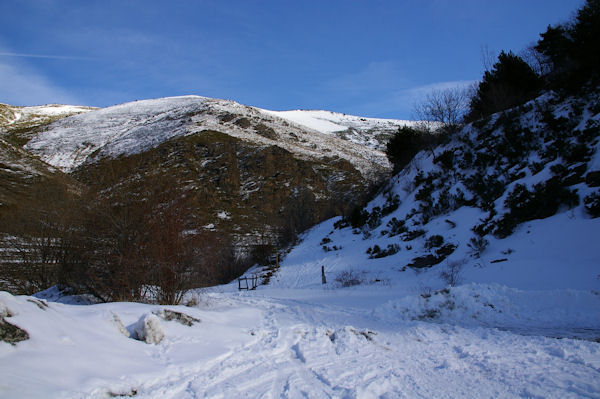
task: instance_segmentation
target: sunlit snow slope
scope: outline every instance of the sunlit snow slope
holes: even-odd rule
[[[415,126],[419,122],[413,121],[389,119],[369,118],[350,115],[330,111],[316,110],[307,110],[275,111],[263,110],[265,113],[277,116],[296,124],[301,125],[320,132],[334,135],[347,140],[384,151],[386,144],[390,137],[390,133],[395,132],[400,126]]]

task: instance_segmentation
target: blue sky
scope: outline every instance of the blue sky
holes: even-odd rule
[[[324,109],[365,116],[407,119],[411,117],[412,104],[430,88],[462,85],[480,79],[482,72],[482,48],[496,53],[503,49],[518,52],[535,41],[547,25],[566,21],[584,0],[345,0],[297,1],[277,0],[169,0],[0,0],[0,102],[21,105],[60,103],[106,106],[139,99],[191,94],[230,99],[246,104],[275,110],[298,109]]]

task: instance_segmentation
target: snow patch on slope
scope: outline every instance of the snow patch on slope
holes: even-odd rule
[[[263,112],[274,115],[279,117],[324,133],[331,133],[345,130],[349,128],[355,128],[365,130],[375,128],[396,129],[401,126],[414,126],[417,122],[413,121],[389,119],[369,118],[354,116],[330,111],[318,110],[302,110],[278,111],[262,110]]]
[[[383,151],[389,137],[397,131],[400,126],[416,126],[420,122],[414,121],[362,117],[321,110],[303,110],[279,111],[261,110],[262,112],[282,118],[295,124],[327,134],[343,138],[355,143],[365,145]]]
[[[13,106],[0,103],[0,106],[4,107],[8,112],[0,115],[0,127],[5,126],[25,124],[39,124],[52,119],[88,112],[96,109],[92,107],[56,104],[51,104],[36,106],[28,106],[24,107],[18,106]]]

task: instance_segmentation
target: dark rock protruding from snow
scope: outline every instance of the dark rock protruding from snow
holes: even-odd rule
[[[201,320],[180,312],[175,311],[167,309],[159,309],[161,310],[154,311],[153,314],[166,321],[176,321],[181,324],[187,326],[191,326],[196,323],[199,323]]]
[[[24,330],[9,322],[4,319],[13,316],[13,315],[6,307],[3,303],[0,302],[0,341],[6,342],[12,345],[16,345],[16,343],[30,339],[29,338],[29,334]]]

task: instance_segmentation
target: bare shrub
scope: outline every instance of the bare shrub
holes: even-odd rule
[[[144,185],[131,190],[122,189],[119,184],[110,180],[120,172],[115,170],[97,178],[107,180],[108,189],[89,189],[84,192],[69,192],[66,188],[42,186],[32,189],[30,199],[1,214],[0,245],[2,252],[0,281],[17,293],[30,294],[60,284],[72,288],[75,293],[89,293],[103,301],[155,301],[166,304],[178,304],[188,289],[228,282],[245,271],[249,262],[235,256],[234,246],[230,236],[216,232],[198,231],[190,223],[190,204],[169,177],[159,174],[147,178]]]
[[[66,273],[82,261],[75,238],[80,232],[77,227],[80,216],[80,205],[76,195],[64,187],[39,184],[32,187],[28,198],[1,215],[0,220],[4,234],[0,234],[0,246],[3,250],[2,257],[2,279],[8,280],[18,293],[29,294],[45,289],[62,282],[67,278]]]
[[[487,247],[489,243],[490,242],[486,239],[482,237],[478,236],[471,238],[467,245],[470,249],[471,250],[471,254],[476,258],[480,258],[481,254],[484,252]]]
[[[456,130],[460,125],[464,115],[468,109],[469,102],[469,98],[467,89],[459,87],[454,88],[436,89],[431,91],[420,101],[414,104],[413,108],[413,112],[417,120],[433,122],[438,123],[426,125],[429,131],[441,124],[443,129],[450,131]]]
[[[452,287],[457,285],[460,281],[461,278],[461,274],[464,263],[463,261],[453,261],[451,262],[447,260],[444,267],[440,273],[440,277],[445,281],[447,285]]]
[[[148,231],[144,245],[139,249],[143,251],[139,254],[148,273],[149,283],[156,287],[155,298],[161,304],[179,304],[186,290],[199,282],[202,272],[196,248],[202,244],[202,237],[198,235],[185,235],[184,216],[181,207],[173,206],[163,210],[149,221]]]
[[[338,285],[342,287],[349,287],[359,285],[362,283],[362,279],[355,271],[343,271],[337,274],[335,280]]]

